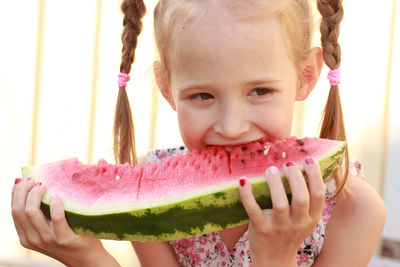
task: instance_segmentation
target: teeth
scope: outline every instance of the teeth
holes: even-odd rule
[[[225,149],[228,153],[232,152],[233,148],[231,147],[225,147]]]

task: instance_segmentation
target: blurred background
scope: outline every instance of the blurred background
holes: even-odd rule
[[[68,1],[50,0],[26,0],[14,1],[0,0],[0,168],[2,172],[0,182],[0,206],[2,217],[0,221],[0,266],[60,266],[61,264],[47,257],[25,249],[20,244],[11,218],[10,203],[11,189],[15,178],[20,176],[20,166],[41,164],[70,157],[78,157],[82,162],[93,163],[102,158],[113,163],[111,134],[115,104],[118,91],[117,78],[120,63],[122,19],[119,0],[72,0]],[[345,17],[341,27],[340,42],[342,46],[342,83],[340,87],[351,158],[360,160],[364,165],[367,182],[372,185],[386,202],[388,217],[382,240],[370,265],[385,266],[391,262],[399,264],[394,258],[400,258],[400,175],[396,162],[400,159],[400,118],[400,7],[395,0],[378,1],[366,0],[344,1]],[[149,149],[182,145],[174,112],[161,97],[154,83],[152,63],[156,58],[152,26],[152,13],[156,0],[146,1],[148,11],[144,19],[144,30],[140,36],[130,82],[127,88],[133,112],[138,155],[143,154]],[[329,87],[326,77],[328,70],[324,68],[318,85],[307,101],[298,103],[293,128],[293,136],[316,136]],[[129,242],[104,241],[105,246],[118,260],[122,266],[140,266]],[[318,21],[316,21],[315,45],[319,45]],[[379,261],[382,255],[392,258]]]

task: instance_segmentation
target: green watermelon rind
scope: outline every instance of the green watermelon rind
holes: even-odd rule
[[[181,239],[217,231],[224,229],[241,225],[248,223],[248,218],[240,199],[237,180],[217,186],[211,186],[204,189],[177,197],[170,198],[165,200],[123,204],[115,203],[107,207],[103,207],[99,210],[91,210],[79,204],[64,200],[64,207],[67,220],[72,229],[78,234],[104,239],[140,241],[167,241]],[[324,180],[331,176],[333,172],[342,165],[346,144],[345,142],[338,142],[338,146],[323,156],[317,159],[320,165]],[[254,197],[262,209],[272,208],[269,191],[264,177],[254,177],[248,178],[252,184]],[[42,199],[41,208],[45,215],[50,219],[49,206],[49,192]],[[35,177],[36,168],[23,167],[23,177]],[[286,178],[282,177],[289,200],[291,199],[290,190]]]

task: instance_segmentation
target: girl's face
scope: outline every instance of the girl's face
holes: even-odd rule
[[[181,135],[186,146],[190,149],[200,149],[209,145],[224,145],[229,151],[229,146],[245,143],[265,137],[269,140],[281,139],[290,136],[295,100],[299,100],[298,86],[298,74],[290,56],[288,46],[289,42],[280,24],[279,20],[274,18],[253,20],[248,22],[214,18],[209,17],[200,24],[187,25],[178,32],[174,47],[176,51],[176,58],[171,62],[169,88],[161,88],[163,94],[177,112]]]

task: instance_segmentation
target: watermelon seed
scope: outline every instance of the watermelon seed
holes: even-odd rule
[[[271,146],[272,145],[268,145],[264,146],[264,155],[267,155]]]
[[[242,147],[242,151],[247,151],[248,148],[246,147]]]
[[[256,151],[260,154],[263,153],[263,150],[261,149]]]
[[[115,179],[118,181],[120,180],[120,176],[117,175]]]
[[[305,144],[303,140],[299,139],[297,139],[297,143],[302,146]]]
[[[79,176],[79,171],[74,173],[73,173],[72,177],[73,179],[77,179]]]
[[[254,157],[254,153],[252,151],[250,154],[251,157]]]
[[[176,148],[168,148],[167,151],[169,154],[174,154],[174,153],[176,150]]]
[[[286,153],[284,151],[282,154],[282,158],[286,158]]]
[[[242,159],[241,162],[243,164],[245,164],[245,160]]]
[[[307,151],[303,149],[300,150],[300,151],[307,154]]]

